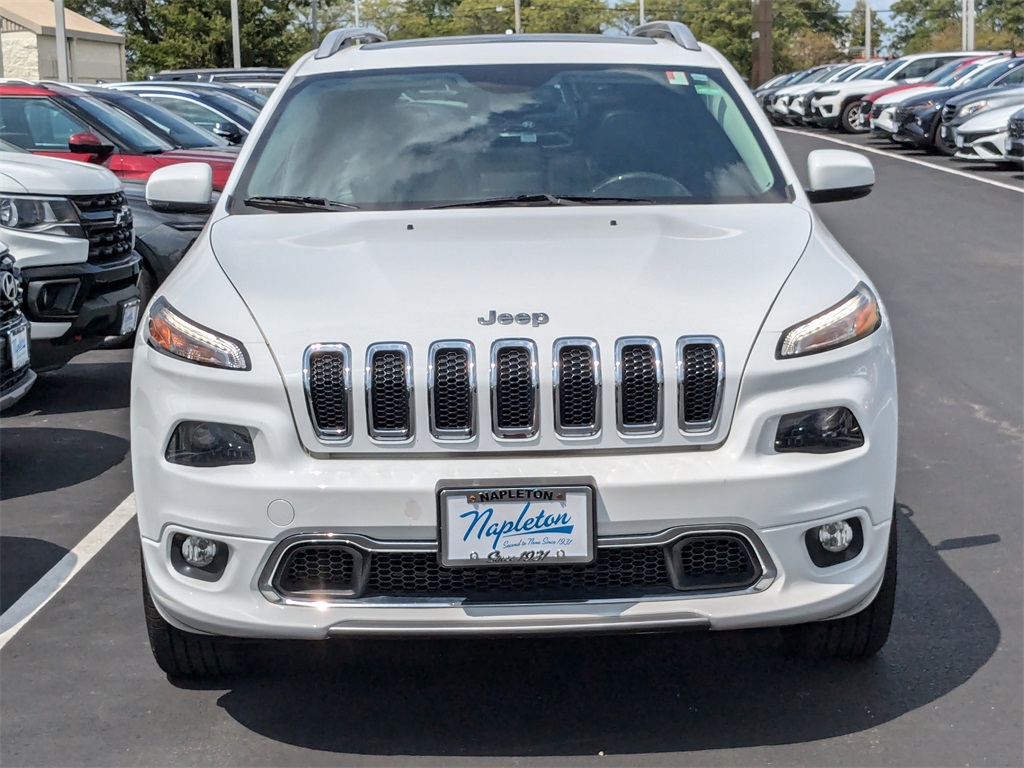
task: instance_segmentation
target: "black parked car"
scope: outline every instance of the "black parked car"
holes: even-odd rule
[[[217,91],[190,90],[187,84],[168,84],[156,82],[114,83],[106,87],[131,94],[151,101],[205,130],[213,131],[218,124],[233,123],[239,130],[226,137],[232,144],[239,144],[244,140],[258,117],[258,110],[241,100]]]
[[[6,246],[0,245],[0,410],[4,410],[18,401],[29,391],[36,378],[36,374],[30,367],[30,323],[22,311],[24,287],[22,276]]]
[[[1015,159],[1024,166],[1024,109],[1013,114],[1008,123],[1006,145],[1006,152],[1008,157]]]
[[[894,112],[894,121],[899,126],[895,136],[896,140],[928,151],[952,154],[956,151],[948,125],[956,116],[955,103],[962,104],[987,90],[1021,83],[1024,79],[1024,58],[1011,58],[983,67],[949,88],[910,97],[899,104]],[[948,118],[944,116],[948,108]]]

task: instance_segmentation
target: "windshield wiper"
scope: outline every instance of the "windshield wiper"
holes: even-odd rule
[[[320,197],[304,196],[255,196],[243,200],[248,206],[273,210],[305,209],[310,210],[358,210],[357,206]]]
[[[450,203],[429,207],[429,210],[455,208],[491,207],[513,206],[560,205],[609,204],[653,204],[652,200],[639,198],[621,197],[608,197],[561,195],[555,195],[544,193],[482,199]]]

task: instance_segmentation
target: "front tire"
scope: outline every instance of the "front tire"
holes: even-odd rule
[[[143,602],[149,643],[155,660],[160,669],[173,679],[202,679],[230,675],[237,671],[238,665],[235,649],[224,638],[201,635],[180,630],[167,622],[159,613],[150,594],[144,565],[142,579]]]
[[[897,579],[897,513],[893,513],[887,557],[881,588],[871,604],[855,614],[841,619],[783,627],[781,631],[786,650],[790,655],[811,660],[840,659],[867,659],[876,654],[885,644],[889,636],[894,608]]]
[[[840,126],[843,131],[850,134],[863,133],[868,129],[861,128],[859,120],[860,101],[852,101],[843,108],[840,119]]]

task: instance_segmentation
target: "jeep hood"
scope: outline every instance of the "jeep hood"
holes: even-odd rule
[[[501,338],[531,338],[538,344],[542,392],[550,391],[551,345],[559,337],[592,337],[599,342],[609,393],[615,339],[624,336],[653,336],[661,341],[666,381],[666,404],[672,395],[667,382],[674,374],[675,341],[682,335],[711,334],[721,338],[725,351],[728,393],[734,397],[746,357],[777,294],[803,252],[811,234],[812,216],[792,203],[755,205],[522,208],[364,213],[332,212],[228,215],[213,224],[210,236],[216,258],[252,313],[281,368],[303,439],[312,450],[318,447],[302,425],[309,426],[300,381],[304,349],[316,342],[345,342],[351,347],[357,398],[366,346],[377,342],[404,341],[412,346],[416,388],[424,393],[427,349],[436,340],[467,339],[474,343],[483,378],[477,382],[485,396],[487,363],[491,342]],[[531,316],[530,322],[483,325],[492,312]],[[547,315],[548,322],[534,325],[533,314]],[[727,397],[722,410],[724,422],[732,407]]]

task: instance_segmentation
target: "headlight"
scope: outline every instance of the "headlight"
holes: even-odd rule
[[[251,366],[246,351],[240,342],[207,329],[177,313],[164,299],[160,297],[150,310],[148,326],[148,340],[151,346],[174,357],[202,365],[239,370],[249,370]]]
[[[783,333],[777,352],[778,358],[788,358],[817,353],[836,348],[856,341],[873,333],[881,325],[881,315],[877,299],[871,290],[861,282],[845,299],[816,316],[790,328]]]
[[[11,229],[71,237],[85,238],[77,211],[71,202],[64,198],[16,196],[0,195],[0,227]]]
[[[959,110],[958,115],[961,116],[965,116],[974,114],[988,107],[989,103],[986,101],[982,101],[966,105]]]

